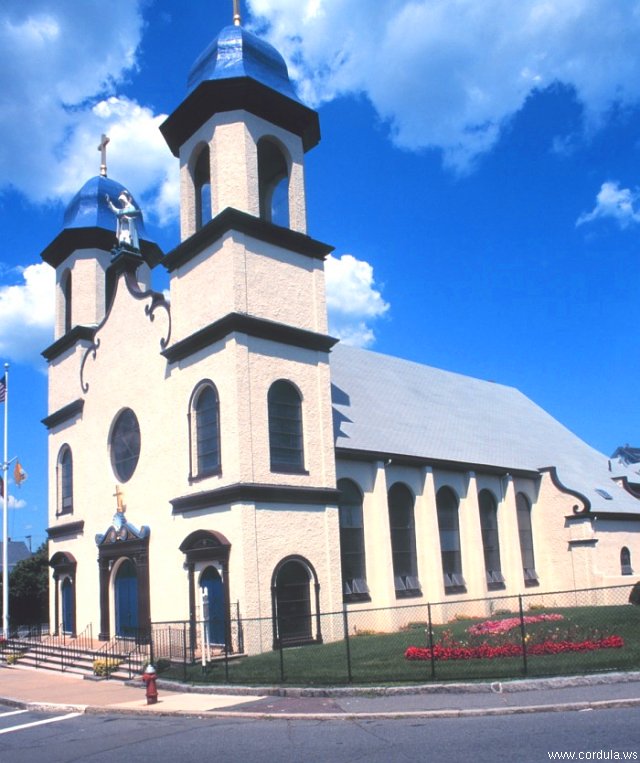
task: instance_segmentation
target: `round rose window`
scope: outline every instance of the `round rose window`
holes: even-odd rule
[[[128,481],[134,473],[139,459],[141,438],[138,421],[133,411],[127,408],[118,415],[112,429],[111,436],[111,458],[114,471],[118,479],[123,483]]]

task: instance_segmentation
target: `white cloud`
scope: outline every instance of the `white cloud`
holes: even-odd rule
[[[604,182],[597,195],[594,209],[590,212],[582,214],[576,222],[576,226],[592,222],[598,219],[607,218],[615,220],[621,228],[625,228],[633,224],[640,223],[640,209],[635,209],[640,198],[640,194],[627,188],[620,188],[618,182]]]
[[[0,357],[17,362],[22,362],[41,367],[43,362],[40,356],[42,349],[52,343],[55,305],[55,271],[45,263],[39,263],[16,269],[19,280],[17,284],[0,286]]]
[[[370,324],[388,311],[389,307],[376,287],[372,266],[368,263],[357,259],[348,253],[338,259],[330,255],[325,261],[325,270],[330,333],[348,344],[363,347],[370,346],[376,339]]]
[[[143,27],[140,0],[131,0],[100,4],[67,0],[4,0],[0,14],[0,187],[12,186],[32,201],[43,202],[53,198],[68,198],[91,176],[98,174],[100,157],[96,150],[100,134],[107,131],[111,138],[109,157],[110,174],[127,183],[140,198],[160,198],[162,203],[151,208],[162,218],[175,213],[176,190],[175,162],[156,128],[163,118],[127,99],[115,96],[116,88],[134,70]]]
[[[19,498],[15,498],[12,494],[9,494],[8,499],[8,509],[21,509],[27,507],[27,502],[23,499]]]
[[[610,0],[482,0],[350,0],[347,9],[343,0],[250,0],[251,11],[258,16],[258,25],[289,61],[291,74],[298,80],[301,96],[315,105],[349,93],[365,94],[389,128],[396,145],[413,150],[434,147],[441,149],[445,162],[459,170],[467,169],[478,155],[492,148],[506,122],[520,109],[533,91],[561,82],[573,88],[584,109],[586,127],[596,128],[614,103],[637,104],[640,97],[640,59],[637,55],[637,42],[640,31],[640,10],[637,2],[611,4]]]
[[[165,143],[159,128],[167,115],[154,115],[152,111],[127,98],[112,96],[98,102],[90,109],[85,110],[71,130],[60,156],[60,168],[50,191],[54,197],[66,198],[74,194],[89,177],[97,174],[100,156],[97,150],[97,136],[106,133],[110,139],[107,149],[107,160],[109,176],[126,183],[143,208],[145,215],[151,214],[162,223],[177,217],[179,194],[179,166]]]

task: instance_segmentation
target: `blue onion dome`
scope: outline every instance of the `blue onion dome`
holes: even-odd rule
[[[240,26],[231,25],[222,29],[218,36],[198,58],[189,72],[187,87],[189,93],[196,89],[201,82],[229,79],[240,77],[249,77],[259,82],[289,98],[300,102],[290,81],[286,64],[280,53],[268,43]]]
[[[87,181],[70,202],[64,214],[64,228],[83,228],[100,227],[115,231],[116,219],[106,200],[107,195],[115,203],[122,192],[126,190],[124,186],[110,178],[102,176],[96,176]],[[140,238],[145,238],[144,225],[141,216],[137,224]]]
[[[55,267],[75,249],[84,248],[96,248],[109,250],[116,245],[116,229],[117,219],[107,202],[107,195],[117,207],[120,194],[127,188],[110,178],[99,175],[88,180],[73,198],[65,210],[63,221],[63,229],[53,242],[41,253],[42,259]],[[162,254],[157,244],[149,239],[145,231],[142,214],[136,222],[142,257],[153,267],[161,258]]]

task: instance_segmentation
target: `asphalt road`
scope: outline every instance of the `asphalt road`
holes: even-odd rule
[[[637,709],[625,709],[446,719],[400,719],[377,721],[341,721],[217,719],[52,713],[16,712],[14,708],[0,706],[0,763],[113,763],[120,760],[160,763],[222,763],[240,761],[248,763],[335,763],[365,761],[372,763],[419,761],[443,763],[501,763],[534,763],[571,757],[550,757],[550,753],[574,753],[574,760],[640,760],[640,734]]]

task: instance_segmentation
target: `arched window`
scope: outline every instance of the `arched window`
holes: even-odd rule
[[[218,394],[214,385],[210,383],[204,383],[196,391],[193,397],[192,408],[190,412],[191,434],[192,477],[200,477],[219,472],[221,464],[220,453],[219,408]]]
[[[269,437],[271,470],[279,472],[299,472],[304,469],[302,415],[302,402],[300,394],[294,385],[284,380],[279,380],[272,385],[268,394]]]
[[[65,444],[61,449],[59,453],[57,465],[57,489],[58,496],[57,515],[73,513],[73,466],[71,449]]]
[[[396,483],[390,489],[388,495],[388,504],[395,593],[398,598],[421,595],[421,586],[418,577],[416,551],[414,514],[414,498],[408,487],[401,483]]]
[[[458,592],[464,589],[466,584],[462,574],[461,546],[460,541],[458,509],[458,499],[452,489],[443,486],[437,493],[436,502],[441,554],[441,558],[445,590],[447,593]]]
[[[492,589],[504,587],[504,578],[501,571],[501,565],[498,528],[497,507],[496,501],[490,490],[482,489],[478,495],[481,531],[483,545],[486,579],[488,587]]]
[[[531,517],[531,506],[527,497],[522,493],[516,494],[516,507],[518,528],[525,586],[533,586],[538,584],[538,576],[535,567],[532,526]]]
[[[288,200],[289,170],[287,161],[283,152],[276,142],[268,138],[262,138],[258,144],[258,167],[259,183],[260,217],[265,220],[285,227],[289,227],[289,205]]]
[[[631,555],[630,551],[628,547],[622,547],[620,554],[621,575],[633,575],[633,570],[631,564]]]
[[[210,154],[208,146],[204,146],[200,152],[194,166],[193,176],[196,200],[196,230],[199,230],[211,220],[212,216],[212,205],[210,171]]]
[[[61,281],[61,287],[63,307],[63,333],[66,333],[71,330],[72,326],[72,278],[71,271],[67,270],[63,275]]]
[[[343,593],[345,601],[361,601],[370,599],[368,586],[366,580],[366,567],[362,495],[356,484],[347,479],[342,479],[336,484],[340,492],[339,505],[340,540]]]

